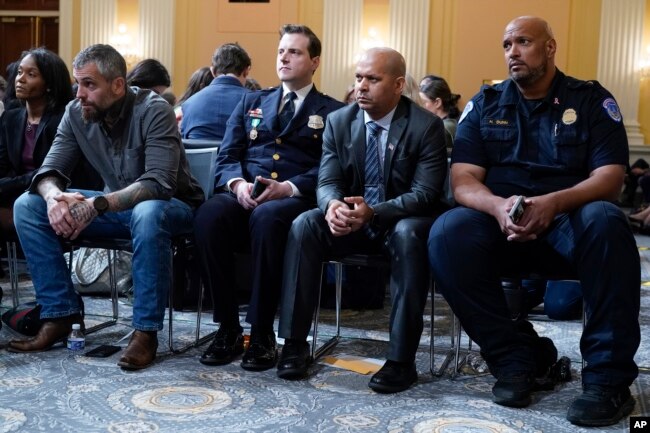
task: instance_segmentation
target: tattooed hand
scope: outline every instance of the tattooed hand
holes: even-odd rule
[[[50,223],[56,234],[65,238],[75,239],[80,233],[92,220],[96,214],[91,203],[88,202],[83,195],[77,192],[73,193],[67,193],[61,192],[47,198],[48,213]]]
[[[69,206],[70,213],[75,221],[79,224],[89,223],[98,213],[94,208],[89,202],[84,200],[85,201],[76,202]]]

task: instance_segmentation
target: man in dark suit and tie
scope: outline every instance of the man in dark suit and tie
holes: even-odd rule
[[[312,77],[319,64],[321,47],[319,39],[308,27],[300,25],[286,25],[282,28],[277,57],[277,72],[282,84],[279,88],[245,94],[228,121],[226,131],[217,161],[216,187],[219,192],[198,209],[195,219],[195,233],[205,281],[213,296],[215,321],[221,324],[215,339],[199,360],[206,365],[226,365],[244,351],[236,291],[234,253],[250,252],[252,256],[252,293],[246,319],[252,326],[249,346],[240,365],[247,370],[265,370],[275,366],[277,359],[276,341],[273,326],[279,299],[285,243],[292,221],[301,213],[314,207],[318,168],[322,151],[322,134],[328,114],[344,105],[317,91],[312,82]],[[258,195],[253,193],[254,180],[265,189]]]
[[[389,48],[375,48],[367,51],[356,65],[356,103],[329,115],[323,139],[324,144],[317,191],[318,208],[304,213],[293,222],[287,243],[284,266],[279,334],[285,341],[277,372],[278,376],[289,380],[306,376],[309,359],[309,346],[306,340],[317,301],[322,261],[333,256],[354,253],[387,253],[391,258],[391,285],[392,307],[390,329],[390,344],[385,365],[371,379],[369,387],[378,392],[400,392],[418,380],[414,360],[423,326],[422,316],[427,296],[429,277],[427,266],[426,237],[435,215],[441,211],[440,198],[447,170],[444,128],[441,120],[401,95],[405,80],[405,61],[401,54]]]

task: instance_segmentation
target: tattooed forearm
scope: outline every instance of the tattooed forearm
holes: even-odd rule
[[[63,191],[65,188],[64,184],[61,179],[53,176],[49,176],[44,178],[39,181],[37,188],[38,193],[46,200]]]
[[[109,202],[109,209],[112,211],[120,211],[130,209],[140,202],[153,199],[168,199],[157,182],[150,182],[140,181],[142,182],[137,182],[121,190],[106,195],[106,197]]]
[[[88,202],[85,201],[81,202],[77,202],[72,204],[69,208],[70,213],[75,221],[81,223],[86,223],[90,221],[97,215],[97,212]]]

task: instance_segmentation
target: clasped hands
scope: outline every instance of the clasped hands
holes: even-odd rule
[[[260,204],[272,200],[287,197],[291,197],[293,194],[293,190],[291,186],[288,182],[277,182],[276,180],[264,178],[258,175],[257,179],[262,183],[266,185],[265,189],[255,200],[251,196],[251,192],[253,187],[253,183],[247,182],[243,179],[235,181],[231,186],[231,189],[235,194],[240,205],[247,210],[251,210]]]
[[[556,214],[554,202],[548,197],[542,196],[524,199],[525,209],[523,215],[517,223],[513,222],[508,215],[518,196],[512,196],[506,199],[500,198],[500,202],[497,207],[496,215],[502,231],[507,237],[508,241],[514,241],[523,242],[537,239],[538,236],[547,229],[552,222]]]
[[[94,197],[90,198],[84,197],[81,193],[77,192],[72,193],[58,192],[46,200],[47,206],[47,212],[50,224],[57,235],[72,240],[76,239],[83,230],[87,227],[97,214],[93,206]]]
[[[358,230],[366,224],[371,221],[374,215],[374,210],[364,200],[362,196],[354,196],[350,197],[345,197],[343,201],[337,200],[330,201],[325,217],[327,223],[333,236],[343,236],[349,234]]]

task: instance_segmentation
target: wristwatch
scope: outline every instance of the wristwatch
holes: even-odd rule
[[[94,208],[100,216],[104,214],[108,209],[109,207],[109,203],[105,196],[96,196],[93,202],[93,206]]]

